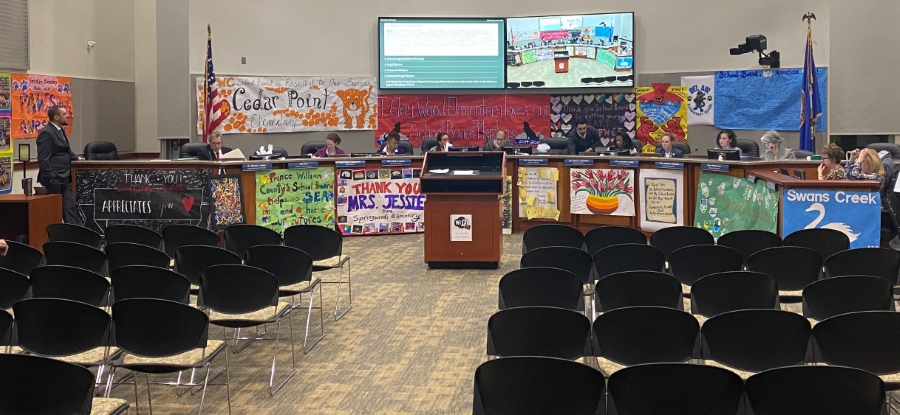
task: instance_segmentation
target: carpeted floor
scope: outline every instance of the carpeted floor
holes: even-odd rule
[[[501,268],[497,270],[428,270],[423,260],[423,235],[399,235],[345,238],[344,253],[350,255],[353,287],[353,309],[337,322],[332,315],[337,286],[329,283],[324,286],[326,337],[307,355],[302,352],[305,310],[295,310],[294,323],[297,364],[297,374],[274,396],[269,395],[268,384],[273,348],[272,341],[259,341],[237,354],[230,354],[232,414],[454,414],[471,413],[473,376],[477,366],[486,360],[486,320],[497,310],[497,283],[503,274],[517,268],[521,252],[521,235],[505,235]],[[178,397],[173,387],[152,385],[154,414],[183,414],[195,411],[200,397],[188,394]],[[203,413],[227,413],[224,386],[209,385]],[[132,405],[130,413],[135,414],[133,390],[129,384],[114,388],[112,396],[129,400]],[[140,413],[148,413],[145,376],[139,375]],[[289,367],[287,348],[279,347],[279,365]],[[337,270],[314,274],[326,280],[336,280]],[[222,330],[211,326],[210,338],[222,339]],[[151,381],[172,381],[174,377],[153,377]],[[317,328],[318,318],[315,310],[311,331]],[[225,362],[220,356],[214,364],[216,370]],[[270,326],[267,337],[274,338],[274,326]],[[289,333],[285,324],[283,334]]]

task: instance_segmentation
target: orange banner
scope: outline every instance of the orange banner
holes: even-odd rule
[[[55,105],[61,106],[67,109],[69,116],[69,124],[66,129],[67,135],[71,135],[74,116],[72,101],[71,79],[67,77],[61,77],[25,74],[12,74],[12,123],[11,134],[13,139],[36,138],[41,129],[48,123],[47,112],[49,108]]]

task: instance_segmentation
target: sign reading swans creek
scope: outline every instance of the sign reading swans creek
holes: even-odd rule
[[[852,248],[878,247],[880,239],[880,210],[881,202],[879,192],[844,191],[801,189],[784,190],[783,201],[783,236],[799,230],[817,228],[833,229],[845,233],[850,240]]]

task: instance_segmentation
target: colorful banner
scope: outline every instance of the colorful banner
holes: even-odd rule
[[[640,226],[643,231],[652,232],[668,227],[685,225],[684,210],[684,182],[682,170],[640,169],[640,183],[638,187],[641,210]]]
[[[334,210],[335,191],[334,186],[334,169],[329,166],[310,169],[290,170],[283,169],[256,171],[256,194],[255,198],[256,224],[283,233],[284,229],[290,226],[302,224],[320,225],[325,227],[334,228],[335,223]]]
[[[11,132],[11,78],[9,73],[0,73],[0,194],[12,193],[13,171],[14,164],[13,157],[13,152]]]
[[[672,86],[666,83],[658,83],[648,87],[634,87],[634,92],[637,96],[636,114],[637,120],[637,136],[641,143],[644,153],[654,153],[661,136],[666,133],[673,133],[677,141],[687,141],[687,88],[680,86]]]
[[[512,199],[513,189],[511,176],[505,176],[505,183],[504,192],[501,198],[502,234],[508,235],[512,234]]]
[[[95,170],[78,170],[75,179],[75,199],[85,220],[85,226],[102,233],[107,226],[117,224],[130,224],[146,227],[158,231],[169,224],[186,224],[209,228],[210,205],[209,190],[210,169],[97,169]]]
[[[13,161],[13,152],[8,152],[0,154],[0,194],[12,193],[13,171],[14,161]]]
[[[779,196],[777,192],[769,190],[764,180],[758,180],[754,183],[750,183],[746,179],[706,172],[701,172],[694,217],[695,227],[707,230],[717,239],[726,233],[739,230],[761,230],[777,233]]]
[[[583,118],[588,124],[597,128],[601,138],[601,145],[606,146],[610,145],[616,133],[625,132],[629,138],[636,138],[636,107],[634,94],[607,93],[605,94],[566,95],[554,95],[550,97],[550,123],[551,137],[565,137],[574,127],[573,122],[578,118]]]
[[[851,249],[880,246],[880,219],[881,200],[879,192],[843,191],[804,189],[788,189],[783,192],[783,213],[782,234],[786,235],[802,229],[822,228],[840,231],[848,236]]]
[[[571,175],[570,209],[572,214],[606,215],[617,216],[635,216],[633,177],[635,170],[627,169],[580,169],[572,168]]]
[[[12,138],[16,139],[25,138],[36,138],[41,129],[48,123],[47,112],[51,106],[62,106],[68,111],[69,123],[66,129],[66,133],[71,136],[74,119],[74,112],[72,102],[72,94],[71,79],[67,77],[61,77],[25,74],[12,74],[11,96],[12,104],[11,114],[12,128]]]
[[[212,219],[214,229],[223,229],[229,225],[246,223],[246,219],[243,199],[241,175],[237,174],[221,175],[210,177],[210,189],[213,220]]]
[[[518,167],[518,175],[519,217],[524,217],[529,220],[534,219],[552,219],[558,221],[560,212],[557,203],[559,172],[557,168],[541,167]]]
[[[725,128],[737,130],[758,130],[799,131],[801,112],[801,87],[803,83],[803,70],[799,68],[787,69],[736,71],[717,72],[715,76],[716,104],[715,125],[719,128]],[[827,124],[827,97],[828,73],[827,68],[817,68],[818,85],[822,108],[822,115],[816,123],[816,131],[825,131]]]
[[[420,193],[420,169],[395,169],[376,169],[340,170],[338,179],[337,216],[338,229],[342,234],[349,235],[394,234],[424,232],[424,204],[426,196]]]
[[[450,135],[453,146],[481,146],[499,130],[505,131],[508,137],[523,145],[538,145],[541,138],[550,136],[549,119],[550,111],[549,96],[540,94],[517,95],[382,95],[378,97],[378,126],[375,136],[375,144],[380,145],[387,133],[394,131],[400,133],[402,140],[409,140],[413,147],[419,147],[424,139],[436,137],[438,132],[444,132]]]
[[[376,125],[377,101],[374,77],[217,77],[218,92],[225,95],[226,103],[221,110],[228,116],[220,128],[224,134],[241,133],[266,133],[343,130],[374,130]],[[203,77],[196,77],[198,120],[203,120]],[[198,134],[202,134],[202,123],[197,121]]]
[[[688,94],[687,101],[689,114],[688,119],[688,125],[714,125],[714,119],[715,75],[709,75],[707,76],[685,76],[681,77],[681,85],[688,89]]]

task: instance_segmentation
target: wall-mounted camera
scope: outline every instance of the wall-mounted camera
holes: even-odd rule
[[[759,53],[759,65],[771,68],[780,68],[780,53],[777,51],[773,51],[768,54],[764,53],[767,48],[767,40],[765,36],[761,35],[752,35],[745,38],[745,43],[738,45],[738,47],[730,49],[730,55],[739,55],[747,53],[751,53],[755,51]]]

